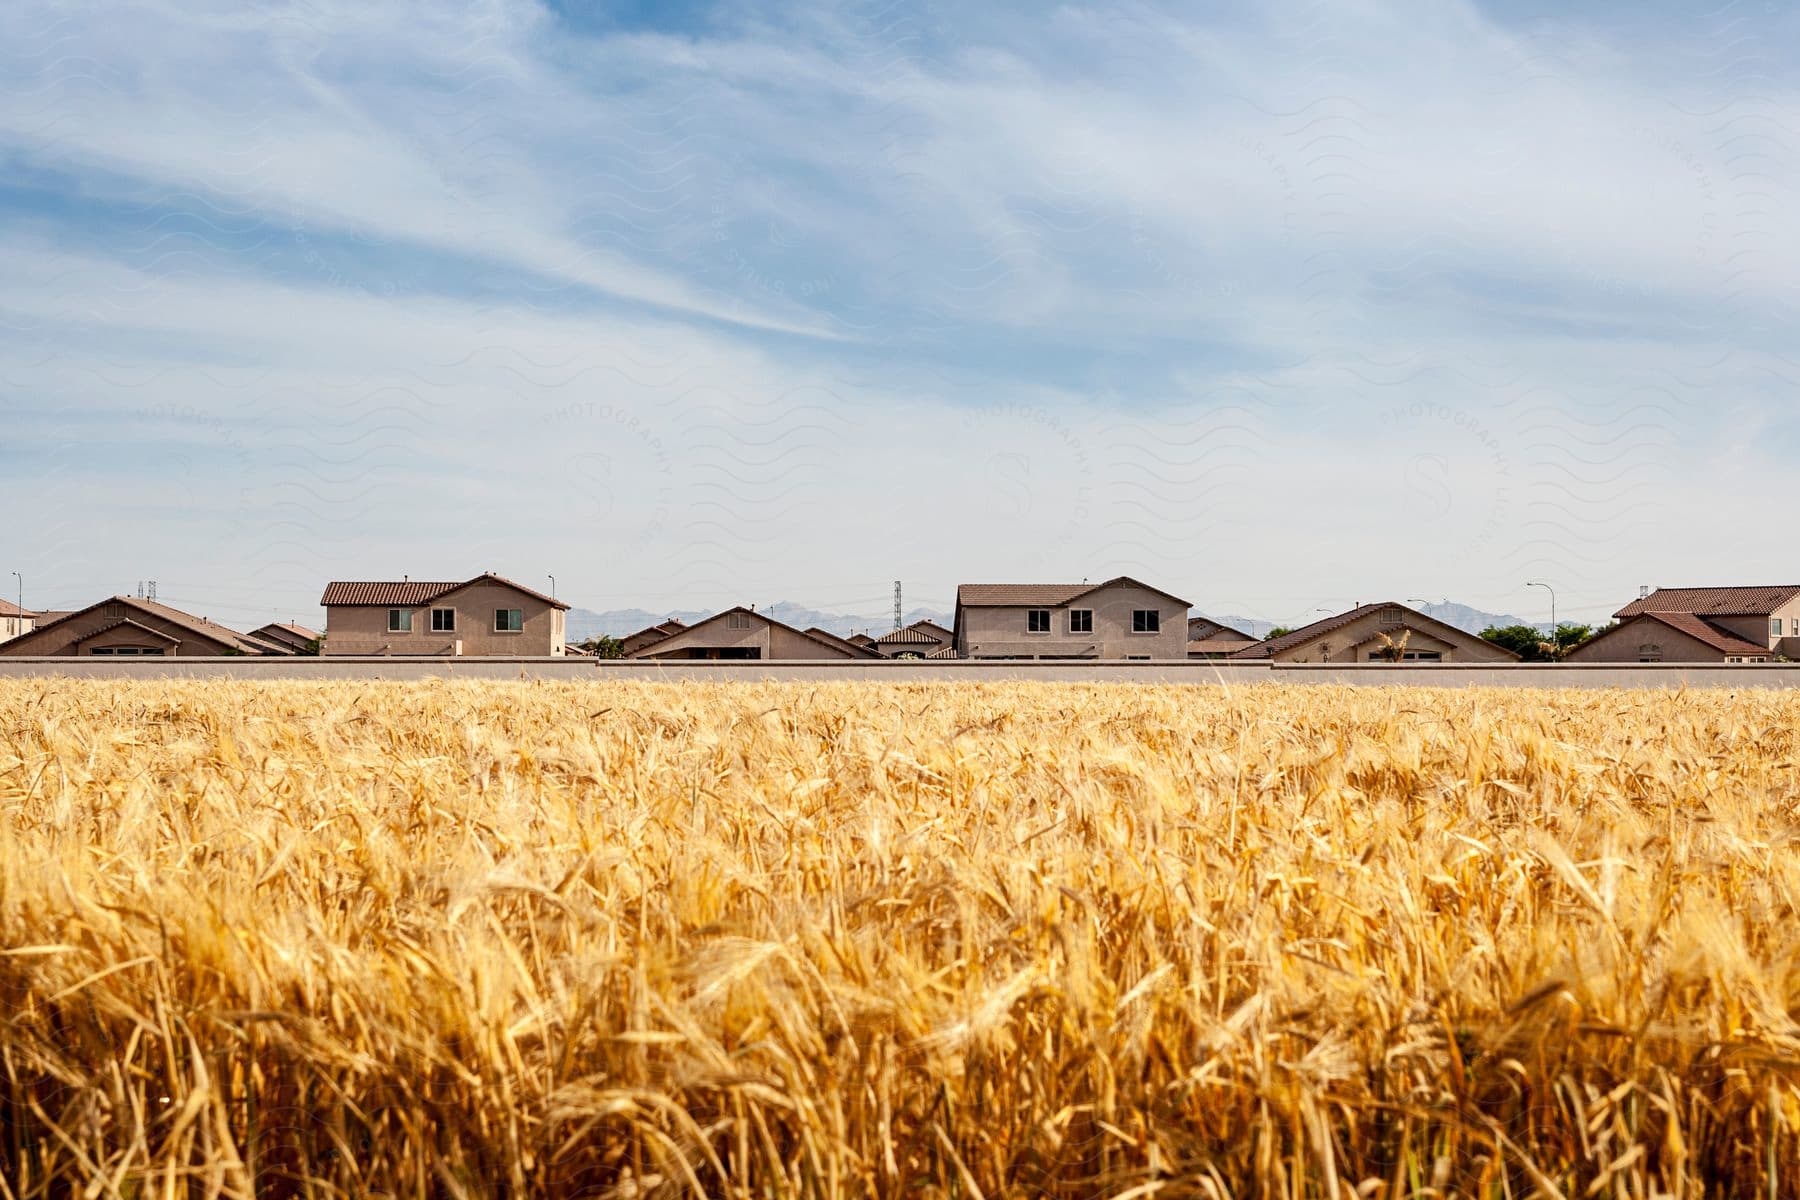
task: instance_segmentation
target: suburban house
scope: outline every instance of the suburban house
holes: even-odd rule
[[[1236,660],[1266,660],[1278,663],[1460,662],[1516,662],[1519,656],[1507,649],[1392,601],[1363,605],[1313,623],[1279,637],[1255,643],[1233,654]]]
[[[0,600],[0,642],[4,642],[32,631],[37,622],[39,614],[26,610],[11,602]]]
[[[744,607],[734,607],[651,643],[630,654],[631,658],[657,660],[806,660],[862,658],[871,656],[841,638],[804,631]]]
[[[866,633],[858,632],[845,639],[852,644],[866,648],[874,645],[875,639]]]
[[[874,659],[882,657],[874,648],[860,645],[849,639],[841,637],[820,627],[809,627],[804,631],[807,635],[837,646],[849,652],[852,657],[860,659]]]
[[[1123,575],[1098,584],[965,584],[958,587],[952,645],[956,657],[980,659],[1177,660],[1186,658],[1188,602]]]
[[[1188,624],[1187,657],[1193,659],[1219,659],[1228,658],[1259,640],[1253,636],[1202,616],[1189,618]]]
[[[1658,588],[1614,613],[1618,623],[1570,652],[1567,661],[1611,663],[1638,662],[1708,662],[1741,663],[1767,661],[1779,657],[1800,659],[1800,584],[1703,588]]]
[[[569,605],[489,572],[461,582],[337,581],[328,584],[319,603],[328,611],[323,653],[328,655],[531,656],[562,656],[565,650],[564,619]]]
[[[622,648],[622,657],[632,657],[640,650],[688,628],[683,622],[675,618],[670,618],[664,621],[639,630],[620,639]]]
[[[924,658],[939,650],[954,645],[954,632],[928,619],[921,619],[873,640],[873,647],[878,654],[890,658]]]
[[[0,644],[0,655],[29,656],[138,656],[183,657],[234,655],[258,656],[283,654],[279,650],[216,623],[142,597],[116,596],[40,624],[31,632]]]
[[[295,655],[306,655],[314,652],[313,647],[323,635],[296,623],[270,623],[251,631],[247,636],[253,640],[269,644],[280,652]]]

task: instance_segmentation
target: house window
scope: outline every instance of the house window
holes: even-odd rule
[[[1069,614],[1069,629],[1071,633],[1082,634],[1091,634],[1093,630],[1093,615],[1092,610],[1071,610]]]
[[[1050,629],[1050,609],[1030,609],[1027,613],[1027,629],[1029,633],[1048,633]]]
[[[397,608],[388,610],[388,617],[387,628],[389,632],[410,632],[412,628],[412,613],[410,609]]]
[[[431,613],[431,628],[433,632],[451,632],[455,630],[455,610],[451,608],[432,608]]]
[[[1402,615],[1399,608],[1390,606],[1380,610],[1378,621],[1379,626],[1384,629],[1399,628],[1403,623]]]
[[[730,628],[737,629],[748,629],[751,623],[749,614],[745,613],[732,613],[730,619],[729,624]]]
[[[1151,656],[1147,655],[1126,655],[1126,661],[1151,661]]]
[[[522,631],[523,626],[521,609],[496,609],[494,629],[498,632],[518,632]]]
[[[1783,618],[1776,617],[1771,619],[1771,636],[1778,638],[1783,637]],[[1796,624],[1800,624],[1799,620]]]
[[[1660,645],[1651,643],[1641,644],[1638,650],[1638,662],[1659,662],[1663,660],[1663,653]]]
[[[1160,633],[1160,610],[1133,610],[1133,633]]]

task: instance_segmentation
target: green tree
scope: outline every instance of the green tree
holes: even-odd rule
[[[1265,640],[1272,640],[1286,635],[1295,631],[1292,627],[1282,626],[1278,625],[1271,628],[1268,632]]]
[[[623,645],[620,639],[607,635],[599,635],[575,644],[580,648],[600,658],[619,659],[623,657]]]
[[[1525,661],[1556,661],[1594,635],[1592,627],[1584,624],[1559,623],[1553,636],[1535,626],[1520,624],[1503,627],[1491,626],[1481,632],[1482,638],[1515,652]]]

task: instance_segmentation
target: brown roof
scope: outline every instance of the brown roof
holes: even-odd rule
[[[32,631],[7,643],[9,653],[17,653],[31,641],[44,635],[64,621],[83,615],[109,603],[121,603],[154,616],[207,640],[251,654],[267,653],[266,645],[212,621],[145,598],[129,596],[113,596],[82,609],[56,615],[54,620],[41,623]],[[116,627],[122,621],[115,621],[106,628]]]
[[[302,640],[309,641],[321,637],[320,633],[294,623],[269,623],[252,632],[260,633],[271,629],[284,631]]]
[[[0,617],[34,617],[38,615],[30,610],[26,610],[11,602],[0,598]]]
[[[853,644],[861,646],[869,646],[874,644],[875,639],[864,633],[859,632],[850,636],[846,640]]]
[[[1635,600],[1614,614],[1619,619],[1650,612],[1680,612],[1709,616],[1765,616],[1775,611],[1800,594],[1800,585],[1761,585],[1705,588],[1659,588],[1646,597]]]
[[[801,632],[817,641],[849,652],[857,658],[879,657],[867,647],[841,637],[819,627],[809,627]]]
[[[507,587],[559,609],[566,610],[571,606],[552,597],[491,573],[484,573],[470,579],[458,582],[370,581],[335,581],[328,584],[319,603],[325,607],[418,607],[439,599],[465,587],[484,582],[490,582]]]
[[[1089,593],[1120,584],[1129,584],[1147,589],[1186,605],[1187,601],[1130,577],[1120,576],[1100,583],[1054,584],[963,584],[958,587],[957,602],[959,607],[1061,606]]]
[[[1767,657],[1772,653],[1768,646],[1749,641],[1693,613],[1679,612],[1651,611],[1637,614],[1595,638],[1612,636],[1636,624],[1637,620],[1648,620],[1670,627],[1728,655],[1756,655]]]
[[[1192,641],[1211,640],[1230,640],[1240,643],[1258,641],[1253,635],[1238,630],[1204,616],[1189,617],[1188,626],[1189,637]]]
[[[910,645],[921,644],[940,645],[950,639],[937,637],[909,626],[889,633],[877,639],[875,644],[884,645]]]
[[[1308,643],[1339,628],[1346,626],[1377,610],[1388,608],[1401,609],[1406,624],[1427,632],[1449,634],[1456,638],[1480,640],[1476,636],[1396,602],[1388,601],[1361,605],[1345,612],[1327,617],[1277,638],[1253,643],[1237,651],[1231,657],[1247,659],[1269,658],[1294,647]],[[1517,659],[1517,654],[1495,644],[1495,648]]]

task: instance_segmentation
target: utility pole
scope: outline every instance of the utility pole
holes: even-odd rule
[[[17,602],[21,615],[23,614],[22,591],[22,574],[17,571],[10,572],[18,582]]]
[[[554,575],[551,574],[547,576],[550,582],[551,590],[551,597],[556,599],[556,580]]]
[[[896,580],[894,584],[894,592],[893,627],[896,631],[902,628],[903,618],[902,581]]]

